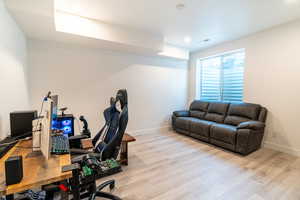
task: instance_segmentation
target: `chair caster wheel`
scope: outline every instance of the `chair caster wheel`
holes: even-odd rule
[[[113,183],[114,184],[110,184],[109,188],[110,186],[110,190],[113,190],[115,188],[115,184]]]

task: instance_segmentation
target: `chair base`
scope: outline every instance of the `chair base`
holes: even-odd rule
[[[122,199],[112,194],[105,192],[98,191],[92,194],[84,193],[86,194],[80,195],[80,199],[84,199],[88,198],[90,200],[95,200],[97,196],[98,197],[101,197],[112,200],[122,200]]]
[[[91,200],[94,200],[95,197],[101,197],[113,200],[120,200],[122,199],[118,197],[109,193],[104,192],[100,191],[107,186],[109,186],[111,190],[115,188],[115,180],[110,180],[108,181],[107,181],[101,184],[97,187],[97,189],[96,193],[93,194],[95,195],[94,198]]]
[[[90,200],[95,200],[96,197],[102,197],[107,199],[116,200],[122,200],[122,199],[112,194],[106,192],[102,192],[101,190],[108,186],[111,190],[114,189],[115,185],[115,180],[110,180],[101,184],[97,187],[95,188],[94,192],[87,192],[80,195],[80,199],[84,199],[88,198]]]
[[[116,200],[120,200],[122,199],[118,197],[109,193],[99,191],[95,193],[91,196],[93,197],[90,197],[90,200],[93,200],[97,197],[102,197],[107,199]]]

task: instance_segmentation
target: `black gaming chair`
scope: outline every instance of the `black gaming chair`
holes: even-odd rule
[[[106,124],[104,126],[99,132],[93,139],[92,142],[94,146],[94,153],[101,153],[101,160],[104,160],[112,158],[116,159],[119,153],[120,148],[123,136],[127,127],[128,119],[127,94],[126,90],[119,90],[117,94],[116,99],[111,99],[111,107],[110,107],[104,111],[104,115],[106,120]],[[121,106],[121,113],[117,110],[116,105],[117,102],[120,102]],[[103,141],[98,143],[99,139],[104,134]]]
[[[123,136],[125,132],[127,126],[128,120],[128,106],[127,91],[123,89],[118,91],[116,98],[111,98],[110,102],[110,106],[104,112],[105,124],[92,140],[93,147],[93,151],[89,151],[81,149],[75,148],[71,149],[71,153],[74,155],[78,154],[97,153],[101,154],[101,160],[104,160],[112,158],[117,158],[120,148]],[[116,104],[120,101],[121,108],[121,112],[116,108]],[[103,140],[101,142],[100,139],[102,136]]]
[[[97,155],[97,158],[102,161],[109,159],[116,159],[119,153],[122,140],[124,134],[127,126],[128,120],[128,107],[127,90],[119,90],[115,99],[111,99],[111,106],[104,111],[104,115],[106,122],[104,126],[93,139],[92,142],[94,146],[94,150],[93,152],[78,150],[71,149],[71,152],[75,153]],[[101,192],[101,190],[107,186],[110,186],[110,188],[114,188],[115,183],[114,179],[109,181],[107,181],[96,188],[90,199],[94,199],[96,197],[103,197],[105,198],[118,200],[121,199],[109,193]],[[121,113],[116,107],[116,103],[120,101],[121,109]],[[71,161],[75,162],[82,158],[76,157]],[[103,137],[103,141],[99,141],[102,135]]]

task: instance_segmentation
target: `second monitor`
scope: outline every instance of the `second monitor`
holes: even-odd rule
[[[52,125],[52,129],[55,129],[62,130],[64,135],[70,136],[74,136],[74,116],[70,114],[65,114],[67,115],[60,115],[53,119]]]
[[[59,99],[58,95],[51,95],[51,97],[50,97],[53,102],[53,114],[52,129],[61,130],[65,136],[74,136],[74,119],[73,115],[69,114],[64,114],[64,111],[66,110],[63,110],[61,115],[58,115],[58,105]]]

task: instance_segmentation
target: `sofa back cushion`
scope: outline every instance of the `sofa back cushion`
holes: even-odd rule
[[[254,120],[258,120],[258,117],[260,113],[261,107],[260,105],[247,103],[231,103],[226,117],[224,123],[232,125],[236,125],[235,126],[243,122]]]
[[[210,104],[209,102],[208,110],[205,116],[205,119],[209,121],[213,121],[219,123],[223,123],[226,115],[229,104],[228,103],[216,102],[211,102]]]
[[[209,103],[207,102],[202,101],[198,100],[194,100],[196,101],[193,101],[190,107],[190,116],[193,117],[201,119],[203,119],[207,111]]]

